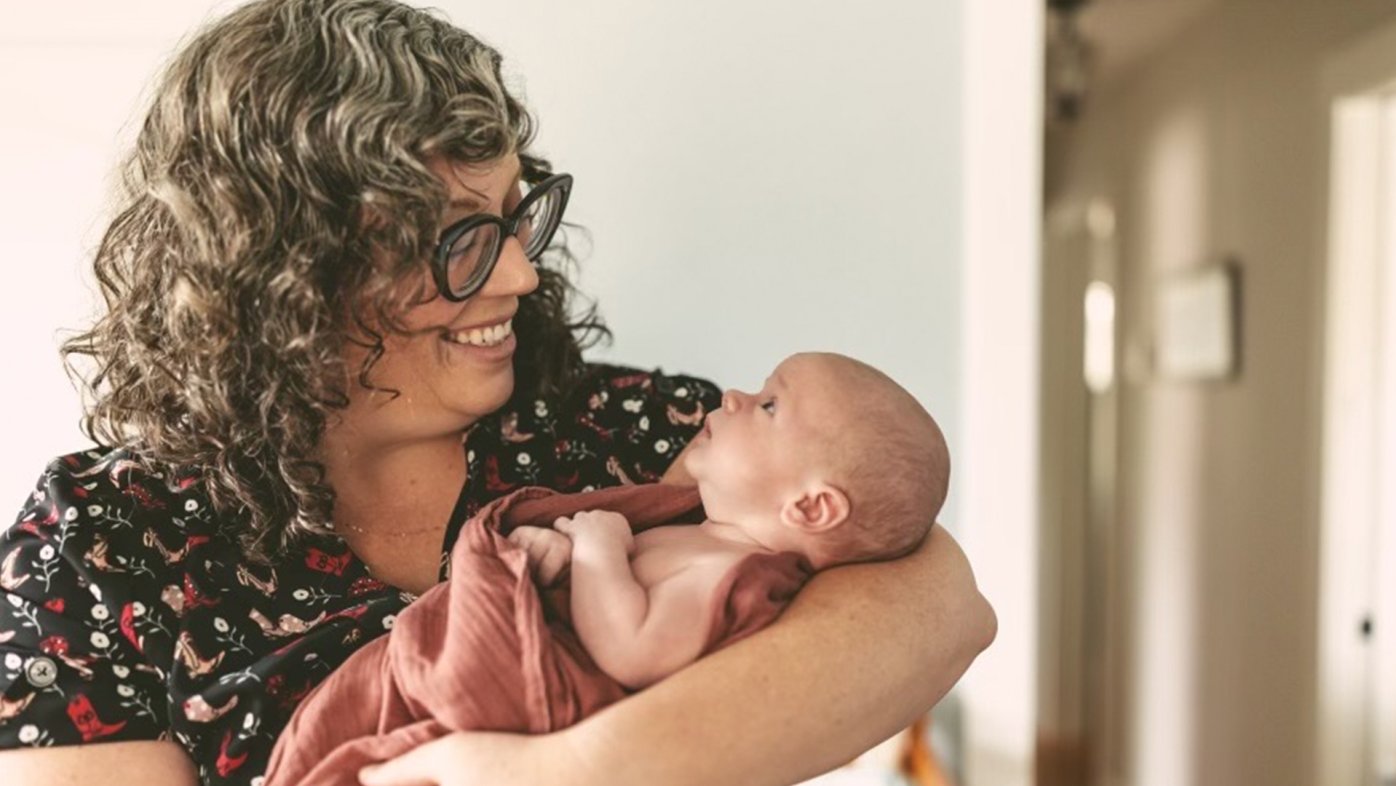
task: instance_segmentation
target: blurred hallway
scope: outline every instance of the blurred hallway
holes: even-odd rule
[[[1390,634],[1360,623],[1390,603],[1392,524],[1380,457],[1396,443],[1375,437],[1359,457],[1338,430],[1360,403],[1370,422],[1353,433],[1379,435],[1396,392],[1381,386],[1382,317],[1396,321],[1374,298],[1369,321],[1351,328],[1352,295],[1377,293],[1392,260],[1381,256],[1370,286],[1343,291],[1334,281],[1339,218],[1362,208],[1341,201],[1331,108],[1349,93],[1341,75],[1359,67],[1396,86],[1396,50],[1384,57],[1370,40],[1396,28],[1396,7],[1383,0],[1293,0],[1049,2],[1043,244],[1041,609],[1039,646],[1038,779],[1039,784],[1386,785],[1396,781],[1396,737],[1391,690]],[[1373,354],[1351,362],[1326,347],[1336,332],[1365,326]],[[1337,404],[1346,368],[1370,370],[1364,395]],[[1395,213],[1383,201],[1366,227],[1379,250]],[[1380,155],[1356,169],[1376,183]]]

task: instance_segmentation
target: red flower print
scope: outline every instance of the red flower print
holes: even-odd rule
[[[67,641],[63,636],[53,635],[47,637],[40,642],[40,650],[47,654],[61,656],[68,654],[69,646]]]

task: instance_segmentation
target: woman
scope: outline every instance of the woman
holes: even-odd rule
[[[593,313],[571,321],[567,278],[542,260],[572,185],[529,151],[531,119],[499,81],[499,55],[466,33],[390,0],[261,0],[235,11],[188,44],[168,68],[127,169],[128,200],[107,232],[95,261],[109,313],[64,351],[95,360],[87,431],[104,448],[55,459],[0,545],[0,749],[0,767],[13,782],[255,783],[295,703],[358,647],[391,627],[396,611],[444,576],[457,529],[480,505],[526,483],[573,491],[599,485],[685,478],[679,453],[720,394],[704,380],[583,363],[580,350],[606,332]],[[909,723],[944,693],[994,635],[994,621],[954,543],[939,527],[916,554],[892,563],[833,569],[814,579],[776,625],[571,728],[551,735],[458,734],[421,747],[365,776],[370,783],[790,783],[837,765]]]

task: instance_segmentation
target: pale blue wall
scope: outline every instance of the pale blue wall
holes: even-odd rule
[[[614,345],[596,356],[702,374],[728,386],[755,387],[782,356],[801,349],[838,350],[871,362],[904,383],[940,420],[954,449],[959,428],[961,317],[961,6],[959,0],[869,0],[863,4],[722,0],[701,3],[529,0],[507,4],[441,3],[450,18],[502,49],[541,124],[539,148],[578,180],[568,215],[591,230],[592,242],[581,280],[617,334]]]

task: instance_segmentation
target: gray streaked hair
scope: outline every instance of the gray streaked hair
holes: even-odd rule
[[[535,123],[502,82],[500,54],[473,36],[430,13],[388,0],[256,0],[210,24],[185,45],[165,68],[129,159],[124,164],[119,208],[97,251],[94,268],[107,308],[94,325],[62,346],[71,373],[75,354],[93,361],[82,381],[89,400],[82,428],[96,443],[129,448],[149,462],[197,471],[225,525],[253,557],[262,558],[306,533],[326,531],[334,495],[314,454],[328,418],[348,403],[348,384],[371,386],[370,371],[383,352],[383,331],[402,331],[403,305],[432,296],[420,287],[448,192],[424,162],[438,156],[475,164],[518,153],[529,183],[550,175],[548,162],[528,153]],[[557,392],[582,373],[581,349],[609,334],[593,308],[570,317],[571,285],[564,273],[572,258],[564,247],[551,250],[537,291],[522,299],[514,326],[519,339],[516,397]],[[372,337],[362,368],[346,369],[343,350],[354,334]]]

